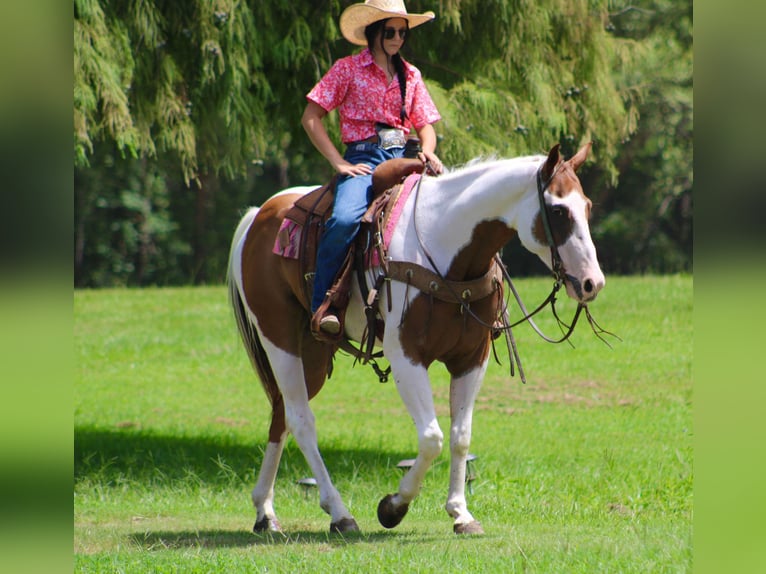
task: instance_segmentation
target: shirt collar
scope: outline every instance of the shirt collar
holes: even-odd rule
[[[369,48],[364,48],[364,50],[359,53],[359,61],[360,65],[365,66],[369,65],[374,64],[374,59],[372,54]]]
[[[362,66],[367,66],[371,65],[375,63],[373,56],[369,48],[364,48],[357,56],[359,59],[359,64]],[[406,72],[409,73],[411,67],[409,63],[403,57],[402,59]]]

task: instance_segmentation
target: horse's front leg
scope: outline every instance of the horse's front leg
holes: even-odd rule
[[[400,481],[398,492],[384,497],[378,507],[378,517],[381,524],[388,529],[398,525],[407,513],[409,504],[419,493],[425,475],[434,460],[441,452],[443,443],[443,434],[437,421],[427,369],[420,365],[413,365],[399,350],[386,352],[391,364],[398,391],[416,426],[418,434],[418,453],[413,465]]]
[[[487,360],[483,365],[451,380],[450,393],[451,426],[450,433],[450,445],[451,453],[449,490],[445,509],[454,518],[453,529],[456,534],[482,534],[483,530],[480,523],[476,521],[468,510],[465,495],[466,471],[466,461],[471,441],[472,423],[472,416],[476,397],[480,388],[487,366]]]

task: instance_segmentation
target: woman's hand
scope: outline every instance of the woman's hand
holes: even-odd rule
[[[334,165],[335,169],[340,175],[349,176],[368,175],[372,173],[372,168],[367,164],[363,163],[355,164],[343,160]]]
[[[444,169],[440,159],[438,157],[434,152],[423,151],[418,154],[419,159],[425,164],[430,166],[430,168],[434,173],[436,175],[443,173]]]
[[[436,132],[431,124],[426,124],[417,130],[423,151],[418,154],[419,159],[425,164],[430,165],[434,174],[437,175],[443,172],[443,166],[440,160],[433,150],[436,150],[437,140]]]

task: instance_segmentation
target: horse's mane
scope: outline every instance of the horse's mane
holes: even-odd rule
[[[449,177],[451,174],[456,176],[467,174],[476,171],[480,171],[499,163],[519,163],[521,164],[530,163],[538,164],[547,158],[543,155],[535,155],[521,156],[513,158],[504,158],[493,155],[487,156],[478,156],[461,165],[445,168],[444,173],[439,177]]]

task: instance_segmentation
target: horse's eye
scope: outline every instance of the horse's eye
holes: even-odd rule
[[[564,217],[565,213],[564,209],[560,206],[554,206],[551,208],[551,212],[554,217],[559,218]]]

